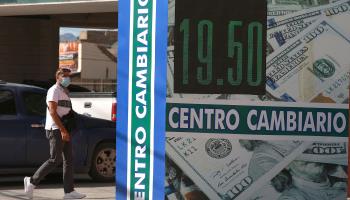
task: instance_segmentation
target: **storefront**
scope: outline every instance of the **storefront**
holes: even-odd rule
[[[161,1],[130,1],[119,2],[119,54],[118,83],[117,164],[117,199],[190,199],[233,200],[324,199],[347,199],[348,169],[349,100],[350,0],[334,1],[323,0],[303,1],[257,1],[253,0],[239,1],[170,0],[165,3]],[[164,22],[165,11],[168,7],[168,20]],[[168,30],[162,29],[167,22]]]

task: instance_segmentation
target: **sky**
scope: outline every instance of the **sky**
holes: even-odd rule
[[[75,28],[61,27],[60,30],[60,35],[67,33],[71,33],[77,37],[79,36],[81,31],[88,30],[106,31],[107,29],[93,29],[79,28]],[[116,29],[108,29],[108,30],[112,31],[116,31]]]
[[[80,35],[80,31],[84,30],[86,29],[78,28],[70,28],[62,27],[64,28],[60,28],[60,35],[67,33],[71,33],[75,36],[78,37]]]

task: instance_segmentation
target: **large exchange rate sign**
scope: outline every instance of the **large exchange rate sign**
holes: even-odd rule
[[[175,42],[174,89],[176,93],[235,94],[265,94],[265,88],[266,26],[266,1],[260,0],[246,0],[242,1],[222,0],[217,1],[209,0],[176,0],[175,19]]]

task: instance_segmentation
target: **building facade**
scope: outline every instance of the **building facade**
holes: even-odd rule
[[[112,29],[117,29],[117,19],[118,1],[114,0],[88,0],[84,1],[62,0],[7,0],[0,2],[0,67],[2,71],[0,79],[5,81],[21,83],[28,80],[41,81],[45,81],[54,78],[54,73],[59,65],[59,27],[101,28]]]

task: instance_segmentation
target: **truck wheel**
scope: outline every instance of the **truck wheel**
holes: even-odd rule
[[[94,152],[94,153],[90,170],[89,175],[96,181],[103,181],[101,182],[114,181],[115,179],[115,167],[116,155],[115,144],[113,143],[104,143],[99,145],[98,145]]]

